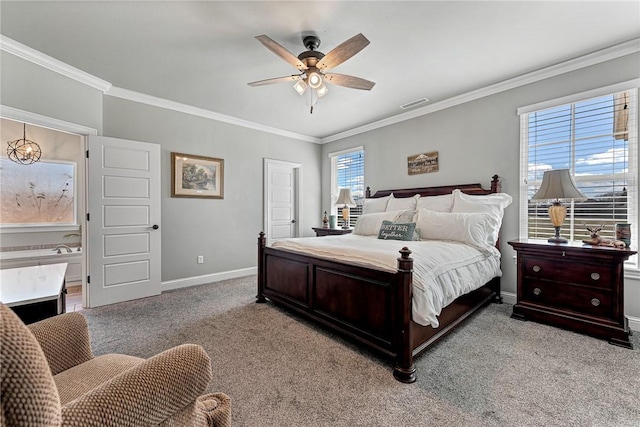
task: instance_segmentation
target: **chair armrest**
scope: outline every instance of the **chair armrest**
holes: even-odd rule
[[[76,312],[71,312],[52,317],[32,324],[28,326],[38,341],[47,359],[53,375],[57,374],[72,367],[90,360],[94,357],[91,348],[88,327],[85,317],[81,314]]]
[[[187,407],[194,404],[195,400],[205,391],[212,377],[211,361],[202,347],[194,344],[184,344],[165,351],[122,373],[84,395],[62,406],[63,425],[74,425],[80,419],[84,427],[101,427],[107,425],[127,426],[156,425]]]

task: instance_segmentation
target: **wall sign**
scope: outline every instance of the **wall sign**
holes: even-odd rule
[[[439,169],[439,162],[438,151],[423,153],[416,155],[410,156],[407,158],[408,164],[408,174],[413,175],[433,172],[437,172]]]

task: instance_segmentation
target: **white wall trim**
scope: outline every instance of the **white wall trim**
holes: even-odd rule
[[[640,318],[632,316],[627,316],[629,324],[629,328],[637,333],[640,333]]]
[[[404,113],[336,134],[322,138],[322,144],[338,140],[401,122],[485,97],[518,87],[533,83],[610,60],[635,53],[640,52],[640,37],[627,42],[607,48],[570,60],[510,79],[447,99]]]
[[[346,149],[328,153],[328,157],[331,158],[336,157],[342,155],[364,150],[364,146],[356,146],[358,147],[354,147]]]
[[[167,281],[161,282],[161,292],[176,289],[209,283],[257,274],[257,267],[251,267],[247,268],[209,274]]]
[[[263,125],[193,106],[137,92],[130,90],[112,86],[105,94],[106,95],[154,106],[193,115],[252,129],[267,133],[270,133],[307,142],[317,143],[321,143],[321,139],[275,128]]]
[[[73,123],[49,117],[3,105],[0,105],[0,117],[39,126],[52,129],[58,131],[81,135],[97,135],[97,131],[96,129]]]
[[[500,295],[501,295],[503,299],[503,303],[514,305],[517,301],[517,295],[514,293],[501,291]]]
[[[108,82],[56,59],[3,35],[0,35],[0,49],[21,58],[36,64],[86,85],[104,92],[112,85]]]
[[[640,79],[633,79],[631,80],[594,89],[587,91],[537,103],[532,105],[524,106],[517,108],[517,114],[521,115],[532,112],[538,111],[563,105],[607,95],[640,87]]]
[[[434,103],[430,105],[322,138],[299,134],[251,122],[208,110],[152,96],[122,88],[114,87],[110,83],[71,66],[0,34],[0,49],[34,63],[100,90],[107,95],[194,115],[260,131],[312,143],[324,144],[398,123],[525,85],[621,57],[640,52],[640,38],[635,39],[582,56],[501,82]]]

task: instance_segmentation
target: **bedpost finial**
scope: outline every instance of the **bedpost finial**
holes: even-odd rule
[[[501,192],[501,184],[499,175],[496,174],[492,176],[491,187],[491,192],[493,193],[497,193]]]
[[[402,260],[403,259],[408,259],[412,251],[407,248],[409,247],[404,247],[399,251],[401,255]]]

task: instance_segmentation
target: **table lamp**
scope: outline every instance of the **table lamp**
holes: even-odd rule
[[[542,183],[540,187],[531,200],[554,200],[553,204],[549,207],[548,211],[551,222],[555,229],[555,233],[554,237],[549,238],[547,242],[556,243],[567,243],[567,239],[560,236],[560,229],[566,216],[567,210],[566,206],[562,205],[561,200],[585,200],[587,199],[577,188],[569,169],[558,169],[544,172]]]
[[[349,226],[349,206],[356,206],[356,204],[352,197],[350,188],[341,188],[338,198],[335,205],[343,205],[342,212],[342,217],[344,222],[342,228],[345,229],[351,228]]]

